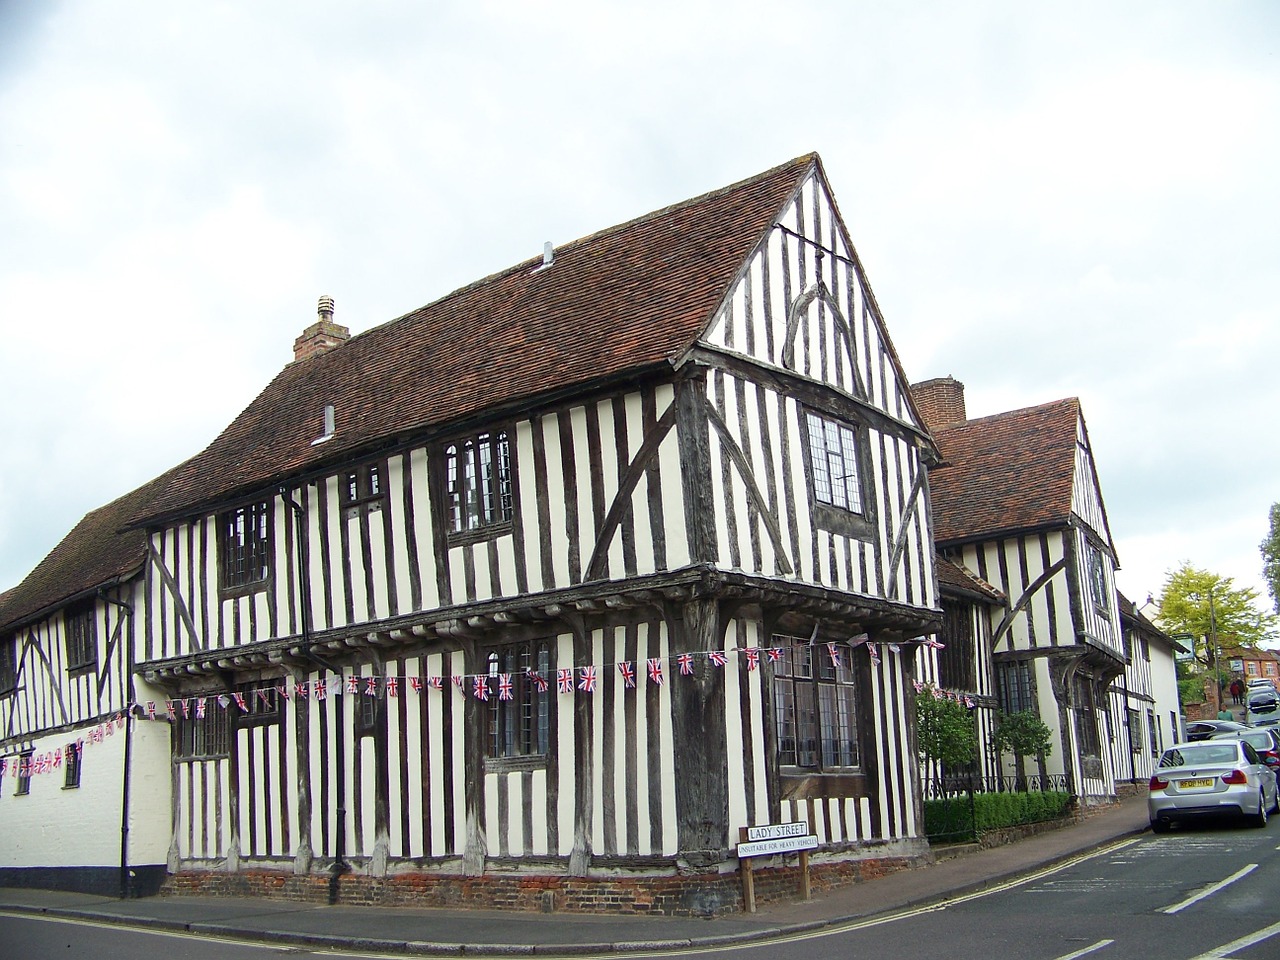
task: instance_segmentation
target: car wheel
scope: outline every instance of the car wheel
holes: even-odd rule
[[[1258,828],[1266,828],[1268,820],[1268,805],[1266,801],[1265,792],[1260,790],[1259,799],[1258,813],[1249,818],[1252,825]]]
[[[1170,822],[1166,820],[1159,819],[1150,821],[1152,832],[1158,834],[1164,834],[1169,832],[1170,828]]]

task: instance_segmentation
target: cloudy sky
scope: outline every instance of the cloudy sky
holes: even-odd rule
[[[1122,567],[1119,586],[1139,603],[1184,559],[1264,593],[1258,547],[1280,494],[1280,4],[1267,0],[1046,3],[998,0],[574,3],[246,0],[177,5],[167,0],[0,0],[0,590],[19,582],[83,515],[203,448],[284,364],[322,293],[336,298],[338,320],[358,333],[559,243],[744,178],[809,151],[819,151],[909,377],[953,376],[965,382],[970,417],[1077,395],[1082,401]]]

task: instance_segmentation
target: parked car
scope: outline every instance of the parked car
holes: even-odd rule
[[[1149,780],[1148,807],[1149,819],[1153,832],[1165,833],[1175,824],[1199,818],[1228,816],[1244,818],[1255,827],[1266,827],[1269,813],[1277,809],[1277,785],[1275,771],[1263,761],[1251,744],[1239,739],[1219,739],[1176,744],[1164,751],[1159,760],[1156,772]]]
[[[1242,731],[1250,729],[1248,725],[1234,721],[1222,720],[1199,720],[1186,723],[1186,741],[1196,741],[1207,740],[1219,732]]]
[[[1273,725],[1260,726],[1243,731],[1219,733],[1210,738],[1210,742],[1222,739],[1239,739],[1253,746],[1262,761],[1274,769],[1280,767],[1280,731]]]
[[[1280,697],[1274,688],[1255,687],[1250,689],[1248,696],[1246,712],[1246,718],[1257,718],[1276,713],[1280,710]]]
[[[1247,682],[1246,688],[1250,693],[1256,688],[1270,689],[1275,692],[1276,686],[1273,680],[1267,677],[1252,677]]]

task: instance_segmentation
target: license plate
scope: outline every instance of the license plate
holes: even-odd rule
[[[1214,779],[1192,779],[1180,781],[1180,785],[1182,789],[1195,789],[1208,788],[1212,787],[1214,783]]]

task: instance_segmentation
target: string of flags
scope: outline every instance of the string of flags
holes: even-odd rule
[[[429,691],[443,692],[449,688],[482,702],[515,700],[517,679],[523,679],[537,694],[549,693],[554,683],[557,695],[580,693],[592,694],[602,687],[605,676],[615,673],[623,689],[635,689],[642,674],[651,685],[662,686],[669,671],[678,676],[693,676],[699,658],[718,669],[727,667],[731,655],[738,654],[749,673],[758,670],[762,663],[775,664],[782,660],[787,647],[773,646],[678,654],[673,657],[648,658],[644,662],[622,661],[611,664],[557,668],[546,673],[530,668],[518,673],[426,675],[333,675],[310,681],[282,681],[251,690],[131,703],[129,707],[56,750],[0,757],[0,776],[26,777],[57,772],[72,751],[80,755],[87,746],[98,745],[125,727],[129,714],[165,722],[205,718],[212,708],[248,714],[260,709],[275,710],[282,702],[311,699],[322,701],[343,695],[392,698]],[[896,655],[902,651],[899,643],[873,643],[865,634],[844,642],[816,642],[816,628],[808,643],[794,644],[793,648],[823,648],[832,666],[845,666],[845,648],[867,647],[872,666],[881,663],[880,645]],[[917,638],[909,642],[940,650],[945,645],[933,638]],[[913,681],[917,693],[924,689],[920,681]],[[935,688],[934,697],[943,696]]]
[[[972,709],[977,705],[971,695],[957,693],[952,691],[946,691],[913,679],[912,683],[916,694],[922,693],[927,687],[933,698],[939,700],[949,700],[963,704],[968,709]]]

